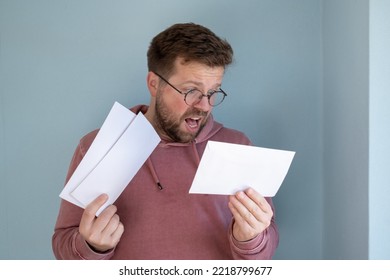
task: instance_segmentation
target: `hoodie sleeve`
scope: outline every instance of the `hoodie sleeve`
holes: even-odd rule
[[[98,253],[92,250],[87,243],[79,233],[79,224],[84,210],[81,208],[65,200],[61,200],[61,203],[52,238],[52,247],[54,255],[58,259],[76,260],[77,259],[90,259],[94,260],[109,259],[113,256],[113,250],[103,254]],[[96,132],[92,132],[82,139],[77,147],[70,164],[66,180],[67,182],[81,161],[93,140],[96,135]]]
[[[270,226],[264,231],[260,234],[254,238],[248,241],[242,242],[236,240],[233,235],[232,229],[234,221],[233,219],[228,233],[230,245],[232,252],[233,258],[239,260],[268,260],[272,258],[278,245],[279,241],[279,234],[277,226],[275,222],[275,215],[272,217]],[[273,209],[274,213],[275,213],[274,208],[271,198],[266,198],[270,204]]]

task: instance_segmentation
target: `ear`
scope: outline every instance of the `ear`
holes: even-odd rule
[[[152,97],[155,97],[156,95],[158,86],[159,78],[156,74],[150,71],[149,70],[147,77],[147,86]]]

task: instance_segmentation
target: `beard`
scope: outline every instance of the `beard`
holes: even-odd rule
[[[161,131],[172,140],[175,142],[184,143],[188,143],[192,141],[197,137],[204,127],[207,121],[208,117],[208,112],[207,112],[188,106],[188,109],[182,116],[178,117],[167,105],[164,101],[161,93],[158,93],[156,99],[155,118],[155,122],[159,130]],[[202,117],[202,122],[198,124],[198,128],[196,132],[192,132],[184,131],[180,128],[183,123],[190,117]]]

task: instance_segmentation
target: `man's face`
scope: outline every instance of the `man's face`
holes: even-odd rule
[[[191,106],[187,105],[184,100],[184,95],[179,93],[169,85],[160,80],[160,84],[156,96],[155,118],[154,120],[159,133],[162,138],[168,138],[173,141],[185,143],[190,142],[196,138],[204,126],[212,110],[212,105],[211,107],[206,96],[198,104]],[[166,78],[169,82],[182,92],[187,92],[191,89],[198,89],[204,93],[210,90],[217,90],[221,85],[224,72],[224,67],[216,67],[212,68],[196,62],[183,63],[178,59],[175,64],[175,72],[171,77]]]

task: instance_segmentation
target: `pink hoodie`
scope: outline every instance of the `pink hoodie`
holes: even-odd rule
[[[78,226],[84,210],[66,201],[62,200],[52,240],[53,251],[57,259],[162,259],[271,259],[276,249],[279,239],[278,230],[273,217],[270,227],[261,234],[248,242],[238,242],[232,235],[232,215],[228,207],[228,196],[218,195],[188,194],[188,192],[207,142],[209,140],[250,145],[250,140],[241,132],[223,127],[210,116],[208,122],[195,141],[189,144],[161,142],[115,203],[118,209],[118,214],[124,226],[125,230],[118,245],[110,251],[103,254],[94,252],[80,235]],[[74,154],[66,180],[68,180],[82,159],[97,134],[97,129],[82,138]],[[145,113],[148,107],[144,105],[140,105],[131,109],[136,113],[140,111]],[[215,176],[224,176],[224,171],[220,170]],[[273,206],[271,198],[267,198],[268,202]]]

